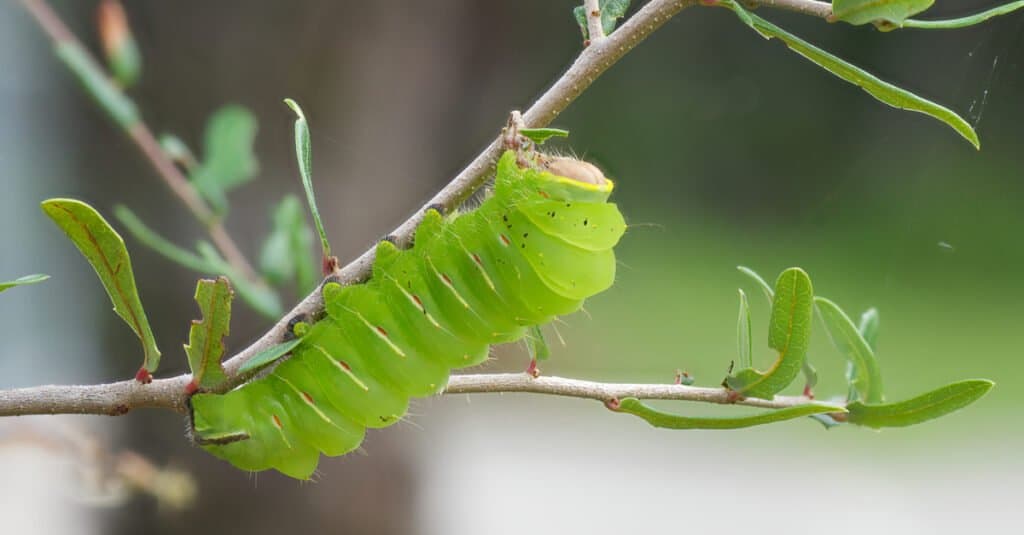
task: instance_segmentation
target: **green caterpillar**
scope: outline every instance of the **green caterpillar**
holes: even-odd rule
[[[606,202],[614,186],[595,166],[574,159],[517,155],[529,162],[521,169],[515,152],[507,151],[498,162],[494,192],[476,210],[447,218],[430,209],[416,231],[413,248],[400,250],[386,240],[378,245],[371,279],[364,284],[343,286],[331,281],[322,286],[326,315],[313,324],[299,323],[293,331],[302,339],[289,358],[262,377],[223,395],[199,393],[191,398],[192,420],[197,442],[208,451],[244,470],[258,471],[272,468],[297,479],[308,479],[314,471],[321,452],[332,457],[357,449],[367,428],[382,428],[396,423],[406,413],[410,398],[437,394],[445,388],[451,369],[481,364],[488,356],[490,345],[522,339],[527,329],[580,309],[583,300],[612,286],[616,265],[613,249],[627,227],[616,205]]]

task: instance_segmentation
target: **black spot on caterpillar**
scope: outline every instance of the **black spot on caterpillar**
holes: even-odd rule
[[[432,395],[443,390],[451,369],[477,365],[488,357],[490,345],[518,340],[532,327],[580,309],[583,300],[610,287],[615,278],[614,248],[626,227],[616,206],[606,201],[614,186],[591,164],[541,156],[532,166],[520,168],[511,150],[499,160],[494,193],[472,211],[445,218],[438,209],[429,209],[417,229],[413,247],[402,251],[386,239],[378,243],[372,277],[365,283],[346,287],[328,279],[321,287],[326,314],[323,318],[302,318],[290,325],[301,338],[292,355],[267,374],[223,395],[194,394],[191,405],[197,444],[244,470],[275,469],[298,479],[308,478],[316,468],[320,453],[335,457],[359,447],[366,429],[390,426],[406,414],[410,398]]]

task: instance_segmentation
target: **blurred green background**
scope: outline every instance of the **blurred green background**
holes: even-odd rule
[[[749,265],[770,279],[792,264],[810,272],[816,289],[855,315],[872,305],[881,311],[880,356],[889,400],[907,397],[960,378],[987,377],[998,386],[970,409],[922,426],[880,433],[848,427],[825,432],[809,420],[729,433],[656,431],[594,403],[514,395],[423,400],[407,424],[371,434],[362,454],[322,462],[320,482],[302,485],[274,474],[245,475],[189,446],[175,414],[141,411],[122,418],[23,419],[39,426],[80,425],[113,448],[131,448],[159,463],[185,467],[199,479],[199,504],[184,513],[169,512],[143,497],[105,509],[90,504],[73,469],[13,448],[0,449],[0,463],[12,481],[0,493],[4,518],[39,533],[168,533],[190,530],[268,533],[296,529],[358,533],[539,533],[722,529],[778,533],[949,532],[1000,526],[1016,516],[1024,439],[1017,426],[1024,388],[1021,327],[1024,202],[1023,15],[1011,15],[965,31],[879,33],[763,8],[759,14],[888,80],[955,109],[976,127],[983,143],[979,153],[944,125],[924,116],[890,109],[743,26],[726,10],[688,8],[599,79],[555,124],[573,135],[554,146],[592,159],[619,183],[615,197],[632,226],[620,246],[618,284],[557,327],[566,342],[543,367],[546,373],[625,382],[669,382],[680,367],[704,385],[718,385],[735,356],[736,287],[752,295],[758,363],[767,363],[767,305],[734,266]],[[355,257],[421,205],[497,133],[510,109],[523,109],[561,73],[582,46],[569,1],[469,2],[222,1],[140,2],[124,2],[145,60],[142,83],[133,93],[154,130],[175,133],[197,148],[207,116],[227,102],[248,106],[260,120],[258,180],[234,193],[227,227],[253,259],[270,227],[269,210],[286,192],[300,193],[291,139],[293,115],[280,100],[295,97],[311,120],[319,204],[341,261]],[[97,110],[51,53],[50,44],[15,2],[0,7],[0,170],[2,174],[0,278],[41,271],[55,276],[44,284],[3,294],[0,305],[6,351],[0,362],[0,387],[129,378],[138,367],[136,346],[85,263],[36,207],[44,197],[77,196],[107,213],[123,202],[176,242],[189,245],[203,234],[118,129]],[[192,297],[196,274],[178,269],[128,237],[142,296],[165,354],[160,376],[188,369],[178,348],[196,311]],[[843,393],[842,362],[818,327],[811,353],[821,375],[819,397]],[[87,44],[97,51],[92,1],[54,1],[54,6]],[[266,320],[238,305],[228,349],[243,347],[270,325]],[[517,347],[502,349],[486,370],[522,370],[525,354]],[[939,2],[933,16],[959,16],[993,2]],[[678,406],[678,411],[721,412],[720,408]]]

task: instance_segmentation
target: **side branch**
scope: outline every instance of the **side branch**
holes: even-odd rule
[[[631,397],[642,399],[676,400],[723,404],[735,404],[772,409],[779,409],[803,405],[810,402],[809,398],[776,396],[773,400],[750,398],[736,398],[734,393],[723,388],[712,388],[670,384],[645,384],[605,383],[550,376],[535,378],[524,373],[506,374],[473,374],[452,376],[444,394],[530,393],[589,399],[605,402]],[[185,387],[189,379],[187,375],[173,378],[157,380],[146,386],[132,380],[107,384],[62,386],[50,385],[0,391],[0,417],[8,416],[47,414],[75,414],[122,415],[135,408],[161,408],[183,412],[186,407]]]

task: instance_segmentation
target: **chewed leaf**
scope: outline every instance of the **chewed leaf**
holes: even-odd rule
[[[518,130],[519,134],[523,135],[538,145],[542,144],[552,137],[568,137],[570,131],[554,128],[523,128]]]
[[[823,297],[817,296],[815,302],[831,339],[836,348],[854,367],[855,372],[852,378],[851,385],[858,393],[861,399],[869,403],[879,403],[883,401],[881,372],[873,351],[852,321],[840,307],[833,302]]]
[[[201,310],[202,320],[193,320],[189,334],[189,343],[184,346],[193,376],[193,383],[200,388],[211,388],[224,381],[226,377],[220,361],[225,351],[223,340],[229,333],[231,310],[231,304],[233,293],[227,278],[220,276],[217,280],[202,279],[198,281],[195,295],[195,299]]]
[[[308,205],[321,241],[325,272],[331,255],[331,248],[317,206],[312,181],[312,169],[311,138],[308,123],[304,114],[298,103],[291,99],[285,99],[285,103],[296,113],[297,117],[294,127],[296,155],[304,189],[306,194]]]
[[[251,180],[259,168],[253,147],[258,127],[256,119],[251,112],[241,106],[229,105],[218,110],[210,119],[206,128],[204,143],[203,161],[195,171],[191,173],[190,179],[206,200],[221,214],[227,209],[227,192]]]
[[[51,277],[45,274],[33,274],[20,277],[11,281],[0,282],[0,292],[2,292],[13,287],[39,283]]]
[[[726,379],[726,386],[744,395],[769,399],[790,384],[801,371],[809,342],[813,307],[813,290],[809,276],[801,268],[789,268],[780,275],[775,287],[769,331],[769,346],[778,352],[779,356],[773,365],[765,372],[760,372],[752,368],[741,369],[737,374]]]
[[[244,374],[258,369],[274,362],[291,351],[301,343],[302,339],[298,338],[279,344],[275,345],[261,351],[254,355],[239,368],[239,373]]]
[[[896,108],[923,113],[945,123],[970,142],[976,149],[980,149],[980,142],[976,133],[968,122],[951,110],[882,80],[864,70],[849,63],[791,34],[754,14],[748,12],[733,0],[719,0],[718,5],[731,9],[745,23],[766,38],[778,38],[794,51],[838,77],[861,88],[881,102]]]
[[[832,0],[832,11],[834,18],[854,25],[866,24],[881,20],[895,24],[899,24],[908,18],[927,9],[932,6],[935,0]]]
[[[634,415],[643,419],[655,427],[671,429],[733,429],[749,427],[824,413],[842,413],[846,410],[841,406],[816,402],[812,402],[802,405],[769,411],[754,415],[728,418],[698,417],[689,417],[663,412],[655,409],[634,398],[627,398],[622,400],[614,410]]]
[[[970,404],[984,396],[995,384],[990,380],[972,379],[950,384],[908,400],[885,404],[866,404],[859,402],[850,403],[847,407],[848,411],[847,420],[851,423],[877,429],[888,427],[903,427],[917,424],[949,414]]]
[[[952,29],[968,27],[987,21],[988,19],[1010,13],[1019,9],[1024,8],[1024,0],[1018,0],[1018,1],[1007,3],[976,14],[953,19],[939,20],[923,20],[911,19],[905,20],[902,24],[889,28],[882,26],[879,28],[884,30],[891,29],[895,29],[899,27],[907,28],[930,29]]]
[[[131,327],[142,343],[145,357],[143,369],[150,374],[156,370],[160,359],[160,353],[138,294],[129,256],[123,240],[100,214],[89,205],[77,200],[57,198],[44,201],[41,205],[42,209],[64,232],[91,264],[104,286],[113,303],[115,312]],[[147,377],[140,372],[140,381]]]

